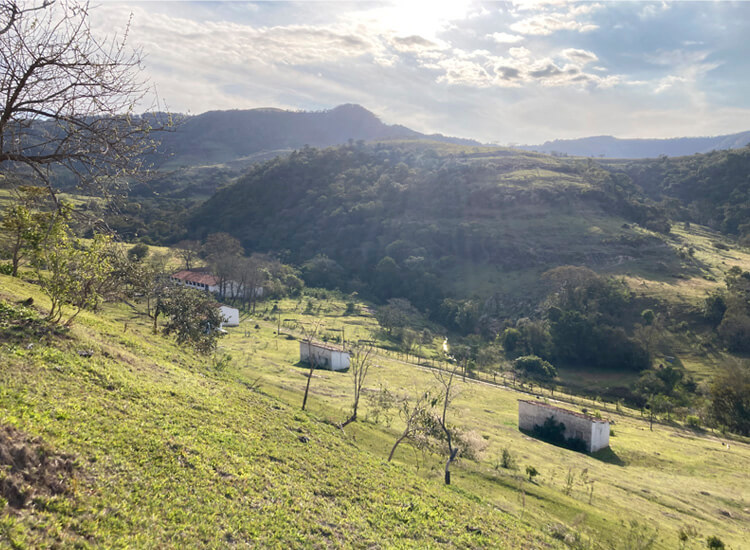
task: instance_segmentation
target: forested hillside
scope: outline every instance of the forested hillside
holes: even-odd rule
[[[662,201],[673,218],[707,225],[729,235],[739,237],[746,245],[750,240],[750,146],[741,149],[726,151],[716,151],[706,155],[696,155],[671,159],[665,158],[648,161],[635,161],[628,163],[612,163],[613,169],[623,171],[654,200]]]
[[[364,292],[381,300],[405,296],[420,308],[436,311],[444,297],[486,297],[505,286],[505,281],[493,286],[492,276],[480,284],[461,277],[461,273],[516,273],[530,271],[538,274],[557,265],[574,264],[601,268],[652,257],[670,261],[658,232],[670,228],[661,210],[641,197],[626,177],[612,175],[590,161],[560,161],[547,156],[492,149],[466,148],[407,142],[322,150],[307,148],[254,168],[236,184],[221,191],[198,208],[187,224],[194,238],[223,230],[239,238],[248,250],[283,252],[285,258],[302,265],[309,284]]]

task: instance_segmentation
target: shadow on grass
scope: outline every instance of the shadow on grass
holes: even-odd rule
[[[332,369],[327,366],[323,365],[316,365],[314,369],[316,371],[320,370],[325,371],[336,373],[344,373],[348,372],[349,368],[341,370]],[[306,361],[300,360],[292,364],[293,366],[304,369],[310,371],[310,364]]]
[[[585,443],[581,440],[554,440],[540,436],[532,431],[519,429],[520,432],[539,441],[562,448],[586,455],[603,462],[619,466],[625,466],[626,464],[610,447],[591,453],[587,452],[579,446]]]
[[[610,447],[605,448],[590,454],[591,457],[595,459],[606,463],[611,464],[618,466],[625,466],[626,464]]]

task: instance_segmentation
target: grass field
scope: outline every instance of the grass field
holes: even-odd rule
[[[566,396],[556,396],[576,403],[573,408],[597,411],[614,422],[611,451],[589,456],[551,446],[525,436],[517,430],[517,399],[529,396],[507,388],[469,381],[460,383],[461,393],[450,414],[458,426],[477,432],[488,446],[480,462],[464,460],[453,474],[455,485],[495,507],[525,519],[542,531],[559,525],[607,548],[620,548],[619,543],[635,532],[631,520],[658,532],[658,548],[677,548],[679,531],[693,525],[703,537],[714,534],[735,548],[747,548],[750,520],[750,481],[747,476],[750,453],[748,442],[729,441],[716,434],[696,431],[676,423],[658,424],[650,432],[648,421],[633,410],[616,411],[614,405]],[[298,365],[298,341],[276,336],[274,322],[250,318],[241,327],[233,329],[220,346],[235,359],[230,371],[243,380],[259,384],[265,392],[279,397],[292,407],[301,405],[306,369]],[[430,369],[381,353],[377,357],[367,384],[370,393],[385,385],[403,396],[412,395],[436,383]],[[351,401],[351,383],[349,375],[317,369],[311,388],[310,409],[335,424],[346,419]],[[386,456],[401,427],[396,417],[390,427],[368,421],[346,427],[347,434],[375,455]],[[326,327],[344,327],[349,338],[365,336],[374,326],[368,317],[343,317],[344,304],[329,301],[319,309]],[[442,478],[442,458],[400,448],[396,459],[436,484]],[[513,472],[493,467],[506,446],[516,455],[520,470]],[[302,308],[292,301],[281,303],[283,319],[303,319]],[[522,470],[529,464],[542,473],[535,483],[523,482]],[[366,402],[360,414],[369,415]],[[546,390],[542,398],[552,399]]]
[[[655,549],[680,548],[680,532],[688,536],[682,548],[703,548],[707,536],[717,536],[733,549],[750,548],[750,445],[747,441],[689,428],[673,421],[650,425],[639,412],[599,401],[544,391],[536,396],[613,420],[611,449],[589,456],[545,444],[517,431],[517,399],[531,397],[520,389],[484,380],[458,380],[459,393],[448,418],[486,447],[479,460],[461,459],[453,468],[453,486],[442,485],[444,457],[402,444],[392,464],[384,461],[403,425],[397,415],[380,419],[368,398],[384,387],[404,398],[436,385],[434,374],[443,334],[420,350],[423,365],[389,350],[367,303],[357,303],[358,314],[345,315],[345,298],[322,292],[262,305],[220,341],[217,357],[197,357],[150,333],[150,321],[142,312],[123,305],[107,305],[99,315],[84,313],[70,331],[50,331],[33,311],[16,304],[30,296],[43,311],[46,301],[35,286],[0,275],[0,335],[0,425],[21,431],[0,432],[0,449],[22,448],[75,463],[73,473],[57,472],[66,489],[58,494],[27,479],[28,505],[18,509],[7,495],[0,502],[0,546],[24,548],[59,546],[101,547],[248,546],[277,547],[554,547],[631,549],[653,536]],[[693,246],[694,278],[655,278],[635,271],[625,278],[637,294],[680,308],[698,308],[707,293],[722,287],[723,272],[733,265],[750,268],[750,254],[715,247],[716,236],[702,228],[676,228],[667,245],[673,248]],[[351,409],[352,385],[350,374],[315,370],[306,414],[299,411],[308,369],[298,364],[301,329],[320,322],[319,337],[334,341],[374,340],[379,346],[366,386],[358,422],[339,428]],[[669,347],[686,369],[700,378],[709,376],[722,353],[697,349],[694,334],[670,335]],[[633,382],[633,377],[566,367],[559,372],[562,382],[595,397],[597,387]],[[499,467],[504,448],[512,452],[517,469]],[[11,482],[13,471],[0,465],[0,484]],[[540,472],[532,482],[523,474],[528,465]],[[217,370],[215,360],[229,354],[229,366]],[[522,285],[521,275],[509,285]]]
[[[108,307],[100,316],[85,312],[69,331],[46,326],[34,310],[17,304],[31,296],[37,308],[47,303],[35,286],[0,275],[0,488],[0,548],[78,548],[259,547],[268,548],[389,547],[545,548],[562,546],[527,522],[491,506],[460,488],[447,489],[437,482],[415,475],[410,467],[387,463],[314,413],[301,413],[299,407],[259,393],[232,369],[218,373],[210,358],[199,357],[150,332],[145,316],[123,305]]]

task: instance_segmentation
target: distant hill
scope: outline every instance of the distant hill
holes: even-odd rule
[[[744,147],[750,143],[750,131],[735,134],[711,137],[690,137],[667,139],[620,139],[610,136],[599,136],[576,139],[548,141],[540,145],[525,145],[516,147],[523,150],[542,152],[549,154],[559,154],[573,156],[613,158],[655,158],[663,155],[670,156],[684,156],[699,153],[706,153],[716,150],[736,149]]]
[[[168,168],[250,161],[265,160],[280,153],[309,146],[321,148],[360,140],[419,139],[428,138],[432,140],[468,145],[480,145],[476,141],[442,136],[438,134],[428,136],[400,125],[386,125],[373,113],[358,105],[346,104],[330,110],[315,112],[288,111],[268,108],[245,110],[211,111],[199,115],[185,117],[174,131],[158,136],[162,143],[157,154],[150,159],[157,167]]]
[[[405,296],[420,308],[436,311],[445,296],[487,296],[517,281],[527,297],[537,274],[555,266],[569,264],[606,268],[631,269],[634,263],[649,266],[674,260],[657,233],[669,229],[659,209],[640,200],[626,177],[614,178],[596,163],[493,148],[483,148],[410,141],[347,146],[327,150],[305,149],[254,167],[234,184],[224,188],[190,214],[187,224],[190,238],[203,238],[210,232],[226,231],[240,239],[248,251],[284,251],[290,261],[302,266],[307,281],[362,293],[382,299]]]

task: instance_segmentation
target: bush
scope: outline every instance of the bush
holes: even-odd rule
[[[707,539],[707,547],[713,549],[724,549],[725,545],[721,539],[715,536],[709,536]]]
[[[688,415],[686,418],[686,422],[688,426],[692,428],[697,429],[701,427],[701,421],[699,417],[694,415]]]
[[[517,358],[514,362],[514,369],[522,375],[537,380],[551,380],[557,375],[557,371],[553,365],[537,356],[533,355],[528,355]]]
[[[500,462],[500,466],[505,469],[510,469],[512,470],[517,469],[517,465],[516,460],[513,454],[508,447],[503,448]]]
[[[528,465],[525,470],[528,477],[529,481],[533,481],[533,478],[539,474],[535,467]]]

